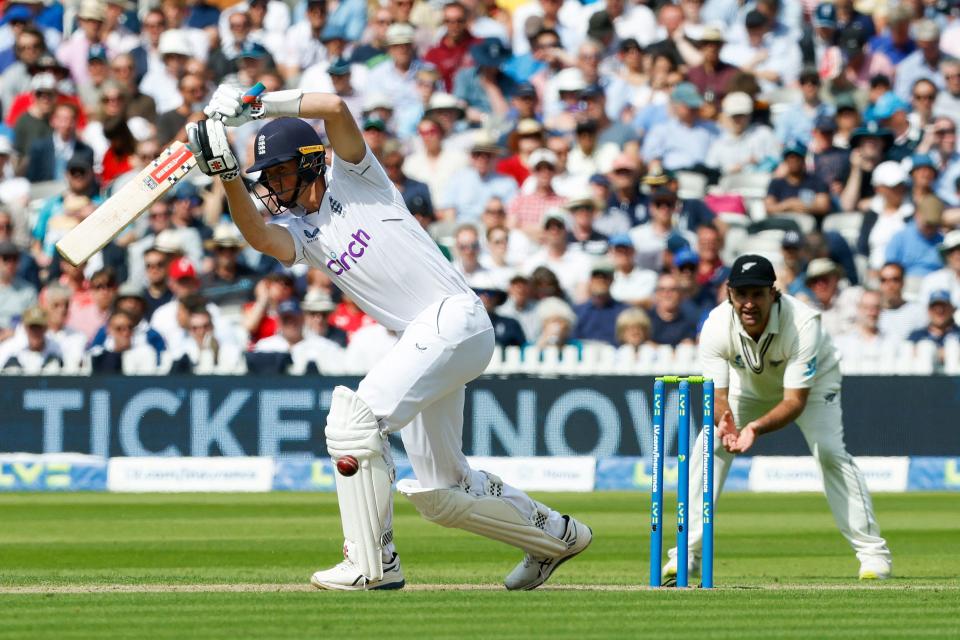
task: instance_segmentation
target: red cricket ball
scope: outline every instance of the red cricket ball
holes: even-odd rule
[[[353,455],[347,455],[340,458],[336,461],[336,467],[340,474],[346,477],[353,476],[359,469],[359,462]]]

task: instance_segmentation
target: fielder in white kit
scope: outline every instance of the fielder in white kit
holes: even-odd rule
[[[461,448],[465,384],[483,373],[494,351],[494,331],[482,303],[405,207],[403,199],[365,143],[352,115],[339,96],[295,90],[266,93],[245,111],[241,90],[222,84],[204,111],[210,119],[188,127],[190,146],[202,171],[222,178],[233,220],[251,246],[289,266],[299,262],[323,269],[368,315],[402,336],[391,351],[365,375],[356,392],[340,385],[335,389],[325,431],[328,451],[335,460],[350,454],[360,462],[359,472],[349,477],[335,473],[344,538],[344,560],[332,568],[314,573],[310,582],[318,588],[344,590],[398,589],[405,584],[392,533],[392,485],[395,475],[386,435],[399,431],[417,481],[402,480],[397,487],[426,519],[444,526],[461,528],[520,548],[526,556],[504,581],[508,589],[534,589],[548,579],[556,567],[586,549],[593,535],[587,526],[534,500],[492,474],[470,468]],[[229,146],[225,128],[263,117],[278,117],[262,127],[254,140],[255,163],[246,172],[261,171],[256,194],[278,217],[266,225],[239,175],[238,163]],[[325,149],[316,130],[298,117],[323,120],[335,156],[328,172],[325,162]]]
[[[892,558],[874,515],[871,498],[862,474],[844,445],[840,395],[841,379],[838,355],[829,336],[821,329],[819,312],[794,298],[776,291],[774,268],[768,259],[755,255],[743,255],[734,262],[728,282],[728,300],[712,310],[702,329],[699,345],[703,374],[714,380],[717,429],[715,448],[715,496],[719,496],[735,454],[748,452],[756,438],[796,422],[822,472],[827,499],[837,526],[854,550],[860,563],[859,579],[885,579],[892,575]],[[702,476],[702,457],[693,456],[690,472],[690,572],[698,571],[702,530],[702,485],[695,480]],[[676,547],[663,571],[665,579],[676,575]],[[702,433],[692,451],[702,451]]]

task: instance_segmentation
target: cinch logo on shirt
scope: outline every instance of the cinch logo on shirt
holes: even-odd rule
[[[331,253],[331,258],[326,265],[329,270],[335,275],[341,275],[350,270],[351,266],[349,262],[349,258],[353,258],[354,266],[358,259],[363,256],[371,238],[363,229],[359,229],[350,236],[354,240],[348,244],[347,249],[338,258],[335,254]]]

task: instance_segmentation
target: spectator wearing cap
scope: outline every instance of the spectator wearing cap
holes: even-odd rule
[[[675,347],[680,344],[692,344],[696,339],[697,334],[698,314],[692,306],[684,304],[681,289],[676,277],[669,273],[664,273],[659,276],[655,292],[654,304],[649,314],[651,323],[651,342],[661,345],[669,345]]]
[[[515,88],[516,81],[500,69],[511,54],[499,38],[491,37],[482,40],[472,45],[469,50],[474,66],[463,68],[455,73],[452,94],[466,105],[467,122],[482,124],[490,117],[502,119],[506,116],[509,110],[508,100]]]
[[[910,105],[891,91],[881,96],[874,106],[873,116],[881,126],[891,131],[894,140],[885,155],[888,160],[901,161],[910,156],[914,151],[920,142],[922,131],[917,126],[912,126],[909,116],[911,109]]]
[[[274,63],[267,48],[262,44],[254,42],[246,42],[236,58],[236,64],[237,70],[222,79],[222,83],[245,88],[255,85],[270,68]]]
[[[82,220],[91,214],[96,208],[89,197],[72,194],[64,197],[62,209],[46,221],[46,225],[43,238],[36,243],[34,249],[40,255],[41,261],[46,258],[49,264],[56,252],[55,244],[79,224]]]
[[[811,140],[810,149],[813,155],[813,174],[822,180],[830,189],[831,201],[835,209],[839,204],[839,198],[844,186],[840,177],[848,170],[849,158],[849,152],[835,145],[834,141],[837,130],[836,117],[823,115],[817,118],[814,124]]]
[[[157,52],[161,61],[160,65],[152,66],[140,82],[139,87],[141,91],[155,100],[157,113],[164,113],[178,107],[182,102],[182,97],[178,91],[177,82],[185,73],[187,61],[195,55],[193,45],[188,35],[182,30],[172,28],[163,31],[159,38]]]
[[[97,0],[83,0],[80,4],[77,14],[77,30],[61,43],[57,50],[57,58],[68,68],[75,83],[80,86],[88,83],[90,78],[88,69],[89,53],[91,47],[95,45],[104,45],[104,40],[106,33],[104,26],[106,17],[105,4]]]
[[[772,171],[780,154],[780,144],[771,128],[764,124],[751,122],[753,117],[754,105],[752,98],[744,92],[735,92],[727,95],[722,101],[722,133],[711,145],[705,159],[706,166],[724,175],[756,171],[767,172]]]
[[[933,105],[933,112],[936,117],[947,117],[953,122],[960,121],[960,60],[949,58],[941,61],[941,69],[944,79],[944,88],[938,93]]]
[[[424,56],[424,60],[434,65],[439,71],[446,91],[453,92],[454,82],[454,75],[463,67],[468,54],[472,54],[471,48],[481,41],[470,32],[468,27],[469,15],[468,9],[458,1],[453,1],[443,6],[442,11],[443,34],[435,46],[427,50]]]
[[[943,267],[938,245],[943,242],[943,236],[940,231],[944,207],[943,203],[934,195],[928,195],[915,204],[916,211],[911,221],[900,231],[893,236],[887,246],[886,262],[895,262],[902,265],[908,278],[920,278]]]
[[[686,247],[673,254],[671,272],[675,277],[684,303],[691,305],[696,309],[698,318],[705,318],[717,304],[719,286],[726,280],[729,270],[722,268],[718,271],[714,280],[700,281],[699,272],[701,260],[699,254],[690,248]]]
[[[588,285],[588,301],[573,307],[577,319],[572,338],[582,341],[602,342],[613,345],[617,345],[616,326],[617,317],[628,307],[611,296],[611,287],[613,280],[614,269],[613,265],[602,261],[592,268]]]
[[[160,114],[156,122],[157,138],[161,146],[165,146],[175,139],[186,142],[185,126],[189,118],[195,111],[197,105],[201,104],[206,96],[206,84],[203,78],[197,75],[186,73],[179,78],[177,84],[181,99],[181,104],[169,111]]]
[[[862,292],[862,287],[852,286],[842,278],[842,269],[833,261],[826,257],[810,260],[804,275],[805,290],[798,291],[798,297],[821,312],[821,325],[824,332],[830,335],[839,335],[853,329],[857,311],[857,302]]]
[[[599,129],[599,123],[592,119],[586,119],[577,123],[575,130],[575,143],[568,156],[566,163],[566,171],[582,184],[586,183],[590,176],[607,172],[612,164],[613,160],[621,153],[619,146],[613,142],[600,143],[598,139]]]
[[[66,163],[66,191],[59,195],[50,197],[42,204],[32,231],[32,253],[41,269],[49,266],[55,253],[54,244],[57,238],[47,239],[48,227],[53,220],[66,213],[67,205],[72,202],[76,209],[69,214],[78,220],[81,213],[85,216],[90,213],[88,205],[99,205],[102,201],[95,184],[92,162],[92,156],[85,153],[77,153]],[[63,226],[59,233],[63,234]]]
[[[927,195],[935,193],[935,187],[938,176],[938,170],[936,162],[932,155],[928,153],[915,153],[901,163],[905,168],[909,168],[909,174],[911,186],[910,197],[912,201],[917,202]]]
[[[851,146],[850,140],[854,131],[860,126],[861,120],[861,115],[857,104],[852,94],[848,92],[839,95],[835,100],[837,131],[834,137],[834,144],[842,149],[849,150]]]
[[[778,23],[757,9],[747,11],[743,19],[746,37],[728,43],[721,52],[721,59],[728,63],[754,75],[759,83],[762,90],[769,91],[781,86],[789,86],[794,82],[801,67],[802,54],[796,37],[778,33],[783,28],[777,29]]]
[[[239,260],[240,253],[245,246],[242,236],[232,223],[221,223],[215,227],[212,238],[206,244],[213,257],[213,268],[200,277],[201,289],[206,297],[226,314],[238,316],[242,311],[242,307],[254,299],[253,293],[257,280],[255,271]]]
[[[436,200],[439,219],[447,221],[472,222],[479,220],[484,204],[496,196],[504,203],[512,202],[517,192],[517,183],[513,178],[497,173],[495,169],[497,158],[503,151],[488,132],[482,131],[475,132],[474,143],[470,150],[470,160],[469,165],[455,172]]]
[[[872,173],[883,160],[886,152],[893,142],[893,133],[873,120],[855,130],[850,139],[851,150],[848,170],[839,177],[844,186],[840,196],[841,210],[846,211],[867,211],[872,197],[875,193],[872,184]]]
[[[685,81],[677,85],[671,94],[671,107],[673,114],[668,120],[653,127],[646,136],[643,143],[641,155],[651,169],[660,168],[673,171],[701,167],[711,145],[718,134],[717,127],[712,123],[699,118],[699,109],[704,103],[695,86]]]
[[[12,6],[7,8],[5,16],[8,23],[13,22],[12,18],[18,13],[24,18],[24,25],[14,37],[13,53],[15,58],[0,75],[0,103],[5,111],[17,95],[30,89],[31,76],[36,70],[36,63],[44,53],[46,48],[43,35],[35,26],[27,24],[31,12],[25,7]]]
[[[549,211],[543,216],[542,229],[541,249],[528,258],[524,263],[521,272],[532,273],[539,267],[546,267],[556,275],[565,296],[576,303],[584,301],[586,297],[586,288],[593,259],[582,252],[571,248],[568,241],[566,217],[561,210],[555,209]]]
[[[305,318],[304,333],[307,338],[318,337],[332,341],[345,349],[348,342],[347,333],[336,327],[330,326],[329,319],[336,306],[330,296],[325,291],[314,289],[307,293],[301,306],[304,312]]]
[[[879,271],[879,286],[881,294],[882,309],[879,320],[879,328],[882,334],[893,340],[898,342],[906,340],[912,331],[923,327],[927,321],[926,305],[918,302],[907,301],[904,297],[905,276],[903,266],[897,263],[885,263]]]
[[[584,112],[585,120],[595,122],[597,127],[597,144],[601,147],[606,144],[613,144],[618,151],[636,154],[639,150],[639,136],[630,126],[619,120],[612,120],[608,115],[606,108],[607,101],[604,88],[597,83],[589,86],[580,94],[585,106]]]
[[[944,267],[927,275],[923,279],[919,299],[928,299],[933,292],[944,290],[949,292],[953,307],[960,307],[960,230],[954,229],[946,234],[939,248],[944,263]]]
[[[260,339],[254,346],[254,351],[261,353],[290,353],[295,369],[305,370],[309,363],[314,362],[321,373],[327,370],[338,370],[344,355],[343,347],[333,341],[321,336],[307,336],[305,332],[303,311],[296,300],[290,299],[278,304],[277,311],[279,322],[279,329],[277,334]]]
[[[927,299],[928,323],[925,328],[915,330],[908,336],[908,340],[915,343],[923,341],[930,341],[937,345],[939,361],[943,363],[943,347],[948,340],[955,341],[960,341],[960,331],[954,319],[955,307],[951,300],[950,292],[945,290],[938,290],[930,293]]]
[[[105,268],[94,273],[90,278],[89,288],[90,298],[88,304],[74,304],[70,311],[68,326],[72,329],[84,334],[88,341],[93,339],[97,332],[106,322],[115,299],[119,284],[115,271],[110,268]]]
[[[788,213],[805,213],[819,217],[825,216],[831,209],[831,202],[829,188],[821,179],[807,171],[806,166],[807,147],[800,142],[786,145],[783,151],[783,159],[785,167],[785,176],[771,180],[765,200],[766,209],[769,214]]]
[[[886,261],[886,250],[891,239],[906,226],[908,220],[914,215],[914,207],[908,195],[907,188],[908,177],[901,164],[893,161],[885,161],[875,169],[871,178],[876,194],[871,200],[868,211],[865,213],[858,243],[858,250],[868,257],[868,266],[871,271],[878,271]]]
[[[679,229],[676,224],[682,205],[676,193],[665,186],[655,187],[650,195],[648,206],[649,221],[631,229],[629,233],[637,253],[636,262],[641,268],[653,270],[657,272],[661,271],[664,265],[664,253],[667,249],[669,239],[674,236],[683,237],[688,246],[693,238],[689,231]]]
[[[57,371],[63,363],[63,354],[59,344],[47,331],[47,314],[41,307],[33,306],[26,310],[21,319],[22,331],[0,343],[0,370],[17,370],[27,375],[37,375],[52,370]]]
[[[197,306],[207,309],[213,319],[218,340],[223,343],[235,343],[236,340],[228,322],[221,319],[220,309],[204,297],[199,295],[200,283],[196,270],[189,259],[181,256],[170,260],[168,268],[168,286],[173,295],[171,300],[157,308],[150,317],[150,326],[160,334],[172,353],[177,353],[188,336],[188,312],[192,307]]]
[[[705,101],[719,107],[722,101],[728,92],[731,81],[738,72],[737,68],[721,60],[720,53],[725,43],[725,36],[720,28],[713,26],[705,26],[698,39],[699,49],[702,56],[701,63],[690,68],[687,74],[689,80],[703,96]]]
[[[803,290],[803,276],[806,270],[807,258],[806,244],[800,231],[791,228],[785,232],[781,241],[781,262],[776,271],[778,289],[795,296],[799,291]]]
[[[50,134],[34,139],[27,153],[24,174],[26,178],[32,182],[39,182],[53,180],[62,180],[66,175],[68,162],[76,156],[88,156],[92,165],[93,153],[91,148],[77,138],[77,108],[72,104],[65,103],[54,106],[50,116]]]
[[[890,8],[886,18],[886,27],[883,32],[874,36],[869,43],[871,51],[880,52],[887,56],[893,64],[898,65],[908,56],[916,50],[916,45],[910,35],[910,24],[914,17],[913,9],[906,4],[898,4]]]
[[[77,86],[77,93],[85,109],[89,112],[96,111],[100,105],[100,99],[105,86],[109,81],[110,72],[107,55],[107,47],[102,44],[94,44],[89,47],[87,70],[89,78],[87,82]]]
[[[508,204],[508,226],[522,230],[532,238],[538,237],[541,230],[541,224],[547,211],[561,207],[565,200],[553,190],[552,181],[557,173],[558,158],[555,153],[543,147],[532,153],[529,160],[534,188],[532,192],[520,194]]]
[[[497,312],[497,308],[504,304],[507,299],[506,293],[496,281],[488,273],[475,279],[471,286],[483,304],[487,312],[494,330],[494,337],[496,345],[503,347],[515,346],[520,348],[526,344],[527,338],[520,323],[514,318],[501,315]]]
[[[20,158],[19,174],[24,174],[28,161],[28,153],[34,141],[42,139],[51,133],[49,119],[58,100],[57,81],[51,73],[38,73],[31,78],[30,88],[33,99],[28,107],[12,123],[8,117],[7,124],[12,124],[13,132],[14,146]],[[4,106],[9,113],[10,109],[5,102]]]
[[[658,274],[652,270],[638,267],[635,260],[636,252],[629,234],[621,233],[611,237],[609,241],[609,250],[608,257],[613,265],[613,280],[610,291],[613,298],[628,305],[649,307],[652,303]]]
[[[835,43],[837,39],[837,26],[836,8],[833,2],[819,2],[815,7],[811,16],[811,23],[812,29],[805,30],[800,40],[800,45],[802,53],[802,61],[805,66],[819,68],[825,54]]]
[[[570,228],[568,232],[568,244],[572,248],[594,257],[602,257],[607,253],[608,245],[608,237],[594,229],[593,222],[598,210],[597,202],[589,191],[584,191],[570,198],[565,204],[564,209],[569,212],[571,221]]]
[[[561,70],[548,80],[543,96],[544,123],[547,129],[568,133],[573,131],[579,119],[582,110],[580,97],[581,92],[588,86],[579,67],[573,66]]]
[[[303,20],[294,20],[284,34],[283,44],[278,48],[276,64],[286,81],[295,82],[300,76],[303,70],[315,65],[326,57],[326,52],[321,42],[322,33],[327,23],[328,16],[326,0],[307,0]],[[229,16],[231,32],[236,33],[234,26],[242,24],[236,20],[236,16],[246,16],[242,11]],[[216,52],[210,54],[212,59]]]
[[[681,198],[679,191],[679,181],[675,172],[654,170],[643,178],[643,185],[652,193],[659,189],[671,192],[676,196],[675,217],[674,223],[678,230],[686,236],[688,244],[699,227],[705,224],[713,224],[717,222],[716,214],[705,204],[701,198]],[[649,209],[649,198],[646,205]]]
[[[37,293],[35,287],[16,275],[19,265],[21,252],[19,248],[9,240],[0,241],[0,339],[4,339],[10,336],[17,319],[26,309],[35,304]]]
[[[595,86],[602,89],[606,114],[610,120],[617,121],[622,118],[623,112],[629,101],[631,91],[628,85],[616,75],[601,68],[601,62],[604,57],[604,48],[595,41],[587,40],[578,47],[576,64],[581,73],[585,85],[583,91],[590,87]]]
[[[158,356],[166,350],[166,344],[162,336],[151,327],[145,316],[147,308],[147,304],[141,288],[131,285],[123,285],[118,291],[113,303],[113,309],[125,312],[133,322],[132,346],[148,345],[156,352]],[[90,343],[90,348],[104,346],[108,349],[113,350],[112,339],[109,335],[107,323],[96,332]]]
[[[940,89],[945,88],[945,80],[940,66],[943,58],[940,48],[940,29],[936,22],[926,17],[913,23],[913,36],[918,50],[910,54],[897,65],[894,91],[903,100],[910,100],[911,91],[916,81],[925,77],[931,81]]]
[[[415,31],[411,25],[403,23],[394,23],[387,29],[387,50],[389,58],[371,69],[367,79],[367,84],[390,96],[395,108],[399,109],[418,102],[415,81],[416,73],[425,63],[417,58],[414,46]]]

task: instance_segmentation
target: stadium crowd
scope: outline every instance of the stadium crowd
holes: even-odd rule
[[[74,268],[56,254],[55,243],[184,133],[219,83],[335,92],[346,102],[407,206],[485,302],[501,346],[692,345],[707,311],[724,298],[728,262],[748,250],[775,260],[780,288],[822,309],[824,326],[848,358],[884,343],[931,341],[939,348],[960,338],[954,317],[960,302],[960,1],[683,0],[644,3],[633,0],[313,0],[185,1],[82,0],[78,3],[6,1],[0,34],[0,368],[5,372],[84,372],[193,371],[199,365],[226,371],[329,371],[345,361],[362,370],[396,339],[341,294],[322,269],[286,268],[248,248],[228,217],[220,185],[196,172],[84,265]],[[232,130],[237,157],[250,163],[259,121]]]

